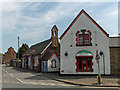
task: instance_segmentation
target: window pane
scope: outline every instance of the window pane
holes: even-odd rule
[[[85,44],[89,44],[89,40],[85,40]]]
[[[86,70],[86,65],[84,65],[83,68],[83,70]]]
[[[85,34],[85,39],[89,39],[89,35],[87,34]]]
[[[82,43],[78,43],[81,45],[83,45],[83,41]]]
[[[79,60],[79,70],[82,70],[82,60]]]
[[[51,62],[52,64],[52,68],[55,68],[56,66],[56,60],[54,58]]]
[[[83,60],[83,64],[86,64],[86,60]]]
[[[86,58],[83,58],[83,70],[86,70]]]
[[[90,39],[89,34],[79,34],[78,37],[78,42],[77,40],[78,45],[86,45],[90,44],[90,40],[89,37]]]
[[[53,67],[55,67],[55,61],[53,61]]]
[[[83,35],[81,34],[79,34],[79,38],[83,38]]]
[[[87,70],[90,70],[90,66],[86,67],[89,69]]]
[[[90,70],[91,64],[91,62],[90,58],[88,58],[87,63],[88,70]]]

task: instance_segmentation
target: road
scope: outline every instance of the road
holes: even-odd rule
[[[0,71],[2,71],[2,76],[0,73],[0,75],[2,78],[2,82],[1,81],[0,83],[2,83],[2,89],[3,88],[83,88],[81,89],[85,88],[89,88],[87,89],[94,88],[94,90],[97,88],[97,90],[98,90],[99,87],[94,87],[84,86],[80,86],[69,84],[63,82],[57,81],[49,77],[53,77],[51,76],[48,77],[49,74],[37,73],[33,71],[25,69],[18,68],[14,67],[9,67],[5,65],[2,65],[2,68],[0,68],[1,69]],[[111,88],[107,89],[107,90],[111,90],[109,89]],[[52,75],[51,73],[50,75]]]
[[[28,70],[28,71],[25,69],[17,69],[14,67],[10,67],[3,65],[2,68],[2,88],[63,88],[68,87],[66,88],[80,87],[78,86],[72,85],[63,83],[63,82],[56,81],[46,77],[42,76],[40,76],[36,75],[41,73],[36,73],[33,71]]]

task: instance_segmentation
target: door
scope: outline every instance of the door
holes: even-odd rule
[[[77,57],[77,71],[80,72],[87,72],[92,71],[92,58],[90,57]]]
[[[43,72],[47,72],[47,61],[43,61]]]

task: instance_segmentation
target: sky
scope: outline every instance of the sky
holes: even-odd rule
[[[0,39],[0,41],[2,44],[2,48],[0,48],[0,52],[1,50],[4,54],[7,51],[10,46],[12,46],[15,50],[16,52],[18,49],[18,41],[17,39],[19,35],[20,39],[20,47],[23,43],[27,43],[30,46],[48,39],[51,37],[51,27],[52,29],[53,25],[57,25],[57,26],[59,30],[59,38],[62,34],[67,28],[78,14],[83,8],[100,26],[111,36],[119,34],[118,33],[118,2],[5,2],[3,3],[2,4],[2,10],[0,7],[1,16],[0,14],[0,18],[3,20],[0,23],[0,28],[2,28],[2,32],[0,34],[2,34],[2,42]]]

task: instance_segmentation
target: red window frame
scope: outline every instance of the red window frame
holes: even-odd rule
[[[78,34],[77,37],[77,46],[90,46],[91,41],[90,38],[90,34]],[[86,44],[86,42],[84,41],[88,40],[88,44]],[[82,36],[82,39],[80,41],[80,36]],[[88,38],[84,37],[87,35],[88,35]],[[81,41],[81,45],[80,43]]]
[[[93,66],[92,59],[93,57],[76,57],[77,61],[76,63],[77,67],[77,72],[92,72],[92,64]],[[86,62],[86,69],[84,69],[83,64],[83,60]],[[88,58],[90,59],[90,69],[88,69]],[[80,65],[79,61],[80,63],[80,59],[82,63],[80,64],[82,65],[80,70]],[[85,59],[86,60],[84,60],[84,59]]]

